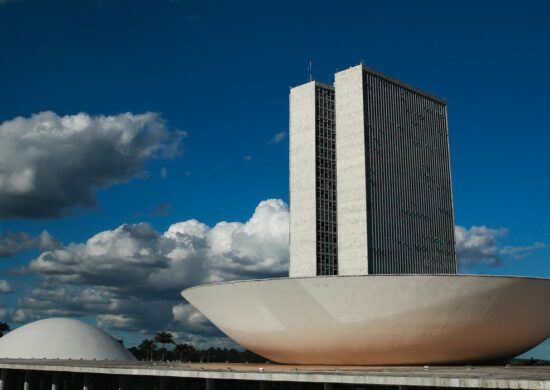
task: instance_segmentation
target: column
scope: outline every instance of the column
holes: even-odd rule
[[[83,390],[91,390],[92,387],[91,384],[92,383],[91,376],[90,374],[84,374],[83,383]]]
[[[54,372],[52,375],[51,388],[51,390],[60,390],[60,375],[58,372]]]
[[[119,375],[118,388],[118,390],[126,390],[126,385],[127,379],[126,381],[126,376],[122,375]]]
[[[31,372],[29,371],[25,371],[24,377],[23,390],[30,390],[31,374]]]
[[[7,390],[7,385],[6,385],[8,369],[1,369],[0,372],[0,390]]]
[[[160,390],[168,390],[169,388],[169,378],[165,377],[160,377]]]
[[[206,379],[206,390],[214,390],[215,388],[215,384],[213,379]]]

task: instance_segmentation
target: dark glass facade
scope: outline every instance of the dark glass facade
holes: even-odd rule
[[[427,274],[434,273],[456,274],[455,244],[446,102],[392,80],[376,72],[363,69],[363,85],[365,128],[365,159],[367,178],[368,268],[370,274]]]

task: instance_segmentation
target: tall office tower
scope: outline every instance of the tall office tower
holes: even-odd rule
[[[290,276],[338,275],[338,266],[336,204],[336,167],[335,142],[334,89],[330,86],[313,81],[290,90],[290,205],[291,209],[290,220]]]
[[[455,246],[446,102],[360,65],[338,73],[335,77],[338,241],[338,270],[340,275],[434,273],[456,274]]]

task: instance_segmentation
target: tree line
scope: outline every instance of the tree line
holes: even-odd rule
[[[151,339],[146,338],[138,345],[128,349],[138,360],[151,361],[169,361],[192,362],[218,362],[222,363],[226,362],[239,363],[265,363],[266,359],[248,350],[241,351],[231,348],[220,348],[196,349],[192,345],[185,343],[176,344],[172,333],[164,331],[160,331]],[[168,344],[172,348],[167,348]]]
[[[4,334],[8,333],[11,329],[8,323],[4,322],[0,322],[0,336],[1,338]]]

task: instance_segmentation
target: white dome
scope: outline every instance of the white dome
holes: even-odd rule
[[[109,360],[124,361],[137,360],[119,342],[103,331],[96,327],[77,320],[65,318],[51,318],[30,323],[16,329],[0,338],[0,358],[19,359],[72,359],[95,360]]]

